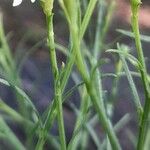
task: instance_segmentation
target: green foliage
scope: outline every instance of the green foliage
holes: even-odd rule
[[[41,0],[40,2],[44,15],[45,13],[47,32],[47,46],[49,50],[54,87],[53,101],[46,108],[42,115],[37,110],[31,98],[23,90],[19,73],[21,71],[23,64],[34,50],[43,43],[43,40],[41,41],[31,48],[29,52],[25,54],[18,67],[17,60],[14,60],[3,28],[2,18],[0,15],[0,84],[11,88],[16,98],[18,106],[16,110],[7,105],[5,102],[0,99],[0,139],[2,138],[10,142],[14,149],[22,150],[29,149],[43,150],[46,143],[50,143],[54,148],[64,150],[73,150],[80,149],[84,150],[88,148],[89,137],[98,149],[102,150],[106,149],[121,150],[122,146],[116,134],[125,127],[131,120],[130,114],[125,114],[115,125],[113,121],[114,113],[117,103],[117,97],[120,89],[119,85],[121,77],[127,77],[128,83],[131,90],[133,103],[135,107],[139,128],[139,136],[137,140],[131,130],[127,130],[127,135],[133,137],[133,144],[137,144],[137,150],[143,150],[143,147],[148,150],[150,137],[145,135],[150,132],[148,128],[148,120],[150,104],[150,86],[149,88],[150,78],[147,72],[141,41],[149,42],[149,36],[140,35],[138,21],[138,12],[140,8],[141,0],[131,0],[131,8],[132,14],[131,21],[133,33],[125,30],[118,29],[117,32],[135,39],[137,58],[131,54],[130,47],[126,45],[117,43],[116,49],[109,48],[109,43],[105,43],[105,38],[111,22],[113,12],[116,5],[115,0],[113,0],[109,3],[102,0],[60,0],[57,2],[61,5],[61,10],[65,18],[68,25],[69,37],[68,46],[65,47],[55,41],[54,23],[53,19],[58,11],[53,11],[54,0]],[[67,145],[66,138],[63,105],[64,102],[68,102],[73,111],[76,116],[76,120],[71,138]],[[21,129],[25,132],[26,140],[23,144],[7,124],[8,121],[23,125]],[[103,73],[102,68],[106,63],[108,66],[111,61],[104,56],[100,55],[105,52],[114,53],[120,57],[113,55],[115,58],[115,71]],[[140,97],[134,80],[134,76],[140,78],[143,86],[145,97],[145,104],[143,108]],[[111,77],[113,82],[111,90],[106,92],[103,85],[103,79],[107,77]],[[76,91],[79,93],[80,107],[78,108],[72,103],[69,100],[71,96]],[[57,49],[62,52],[66,57],[66,63],[62,62],[62,66],[58,66]],[[49,132],[54,124],[56,119],[59,133],[58,137],[55,137]],[[74,80],[75,85],[71,89],[67,90],[66,87],[70,77]],[[100,138],[95,129],[95,125],[99,125],[103,129],[102,136],[104,138]],[[95,12],[96,15],[96,26],[94,33],[91,27],[95,22],[93,22],[92,16]],[[130,63],[136,71],[131,71],[129,65]],[[37,139],[36,144],[33,138]],[[17,53],[15,58],[18,58]],[[108,50],[105,49],[106,45]]]

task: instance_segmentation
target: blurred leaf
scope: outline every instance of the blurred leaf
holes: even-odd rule
[[[101,59],[96,63],[97,64],[93,66],[91,73],[91,78],[93,78],[96,71],[98,67],[102,66],[102,65],[107,63],[111,61],[110,60],[106,58],[105,59]]]
[[[129,122],[131,119],[132,118],[130,114],[128,113],[126,114],[115,124],[114,129],[117,134],[120,130],[124,130],[123,129],[128,122],[129,124]],[[104,150],[107,145],[107,137],[106,137],[101,145],[101,149],[98,150]]]
[[[39,115],[38,112],[36,108],[30,99],[24,91],[20,88],[14,85],[13,85],[4,79],[0,78],[0,83],[4,84],[5,85],[13,88],[22,98],[23,99],[19,99],[22,101],[26,103],[28,107],[32,108],[32,109],[36,114],[38,119]]]
[[[69,56],[70,54],[68,49],[62,45],[58,43],[55,43],[55,45],[56,49],[57,49],[64,54],[64,55]]]
[[[143,109],[141,104],[139,96],[135,85],[131,74],[125,59],[124,55],[121,54],[123,53],[119,53],[121,59],[123,64],[124,69],[126,73],[127,77],[131,90],[134,97],[134,99],[133,99],[138,115],[138,116],[140,120],[143,112]],[[117,45],[118,51],[123,51],[123,47],[121,47],[118,43]]]
[[[25,147],[23,145],[16,136],[13,132],[1,117],[0,118],[0,135],[4,135],[2,137],[8,140],[7,142],[9,143],[10,141],[10,144],[14,147],[11,149],[20,150],[25,150]]]
[[[114,128],[116,132],[118,132],[122,129],[123,129],[124,126],[128,123],[129,123],[129,122],[131,119],[132,118],[130,114],[129,113],[125,114],[115,125]]]
[[[116,31],[124,35],[128,36],[132,38],[135,38],[133,32],[132,32],[125,30],[121,29],[117,29]],[[150,42],[150,36],[144,35],[141,34],[140,37],[141,40],[145,42]]]
[[[139,60],[127,52],[126,51],[122,51],[114,49],[110,49],[105,52],[118,53],[120,55],[121,54],[122,55],[130,61],[132,65],[136,67],[138,70],[138,71],[142,70],[142,66],[140,62],[138,61]]]
[[[127,136],[133,145],[134,147],[135,150],[136,148],[137,142],[136,137],[132,131],[128,129],[126,131]]]
[[[42,40],[38,42],[32,47],[27,51],[20,56],[20,55],[16,53],[16,57],[15,60],[17,60],[17,66],[18,64],[17,71],[20,72],[24,64],[27,60],[34,52],[38,50],[38,47],[42,45],[43,44],[45,39],[43,40]]]
[[[84,35],[88,25],[91,17],[93,13],[95,6],[97,2],[97,0],[90,0],[88,6],[86,10],[86,12],[83,19],[81,26],[80,35],[81,40]]]
[[[100,140],[97,135],[93,128],[93,127],[96,123],[98,119],[97,116],[97,115],[93,117],[92,118],[90,121],[85,120],[87,119],[85,117],[82,121],[81,119],[80,127],[79,125],[78,127],[75,131],[73,136],[69,144],[70,147],[75,138],[78,134],[80,131],[81,133],[84,126],[86,130],[88,133],[89,133],[97,148],[100,149],[101,145],[100,147]],[[70,105],[77,116],[79,116],[81,112],[79,111],[73,103],[70,103]]]
[[[20,122],[24,121],[24,119],[20,114],[10,107],[5,103],[3,103],[5,102],[0,99],[0,110],[11,116],[13,119],[14,120],[16,120]]]
[[[74,86],[68,91],[63,95],[63,102],[72,95],[72,93],[76,90],[85,83],[83,82],[80,83]]]

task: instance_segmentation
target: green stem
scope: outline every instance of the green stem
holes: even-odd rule
[[[61,144],[61,148],[62,150],[66,150],[66,144],[65,133],[64,126],[63,115],[62,100],[62,93],[60,88],[60,84],[59,82],[56,90],[56,94],[57,106],[57,116],[58,120],[59,134]]]
[[[50,57],[52,65],[52,69],[54,77],[55,98],[57,109],[57,113],[58,121],[59,131],[61,146],[62,150],[66,150],[66,141],[65,136],[64,123],[63,116],[62,99],[62,94],[61,90],[60,85],[59,73],[57,65],[57,61],[55,49],[54,37],[53,30],[53,15],[49,16],[47,16],[48,18],[47,17],[48,29],[48,44],[50,45],[48,45],[50,49]]]
[[[103,106],[100,106],[99,99],[95,90],[95,86],[93,84],[91,79],[90,78],[89,73],[88,73],[82,57],[80,50],[80,41],[78,37],[78,30],[77,25],[75,28],[75,23],[72,29],[71,27],[72,38],[74,49],[72,50],[76,51],[76,60],[77,67],[85,83],[87,91],[89,95],[99,117],[100,122],[101,122],[104,129],[107,133],[111,143],[113,149],[116,150],[120,150],[121,148],[115,134],[112,126],[109,120],[108,118],[107,120],[107,116],[104,110]]]
[[[70,141],[68,145],[68,148],[66,149],[71,150],[76,150],[79,144],[79,142],[83,139],[81,139],[83,131],[80,131],[80,129],[83,125],[83,122],[86,123],[86,120],[88,116],[89,100],[89,95],[88,97],[87,93],[85,85],[82,90],[83,90],[81,97],[81,104],[80,109],[77,120],[76,119],[75,127],[73,133],[72,139]]]
[[[58,70],[56,54],[55,49],[54,37],[53,28],[53,14],[49,15],[46,15],[47,24],[48,30],[48,46],[50,50],[50,57],[52,69],[53,74],[54,78],[54,93],[55,91],[54,100],[56,105],[57,115],[59,130],[59,135],[60,139],[61,147],[62,150],[66,150],[66,143],[65,134],[64,125],[63,116],[62,99],[62,93],[60,85],[59,71]],[[42,149],[46,139],[49,129],[47,126],[47,122],[48,124],[47,120],[45,125],[44,123],[44,126],[41,132],[41,137],[39,139],[38,143],[36,147],[37,150],[41,150]]]
[[[105,112],[103,112],[103,108],[101,108],[101,106],[99,104],[99,99],[97,99],[97,95],[95,91],[94,92],[94,88],[95,87],[91,86],[91,84],[86,84],[87,89],[90,96],[93,104],[95,108],[98,115],[100,121],[104,129],[107,133],[112,147],[113,149],[114,150],[120,150],[121,148],[114,132],[114,130]]]
[[[138,139],[137,150],[143,150],[144,145],[146,136],[148,123],[148,119],[150,108],[150,93],[147,76],[147,71],[145,63],[144,55],[143,54],[142,45],[140,40],[140,36],[138,20],[138,14],[141,2],[140,0],[131,0],[132,18],[131,23],[132,21],[132,27],[135,37],[135,41],[137,50],[138,58],[141,64],[141,68],[140,72],[141,74],[141,78],[143,83],[145,95],[145,100],[144,111],[142,116],[142,120],[140,124],[139,135]]]
[[[82,39],[84,35],[86,30],[89,23],[89,21],[91,17],[96,4],[98,0],[90,0],[88,6],[84,17],[81,25],[80,36],[81,40]]]
[[[120,54],[119,55],[121,59],[120,61],[119,59],[119,63],[121,63],[121,67],[121,68],[119,67],[117,68],[119,69],[117,72],[118,75],[120,71],[119,70],[122,70],[122,63],[123,63],[123,67],[127,77],[131,90],[133,94],[135,106],[136,106],[136,110],[138,115],[139,123],[141,120],[141,119],[143,112],[143,108],[141,104],[139,96],[134,82],[130,71],[129,69],[126,61],[124,55]],[[120,50],[122,50],[122,49],[119,44],[117,44],[117,48]],[[116,93],[113,94],[112,92],[112,96],[114,97],[113,95],[115,94],[116,96]],[[122,62],[120,62],[121,60]]]
[[[64,72],[63,75],[60,85],[60,86],[62,93],[63,93],[69,77],[75,60],[74,52],[73,55],[72,53],[69,59]],[[50,108],[49,109],[48,114],[47,116],[44,125],[45,123],[45,128],[50,129],[51,129],[52,126],[55,118],[57,114],[57,110],[56,101],[53,101]],[[41,139],[38,143],[41,143],[42,146],[42,143],[44,143],[43,141],[47,139],[42,137],[44,136],[41,136]],[[41,144],[38,144],[39,146]],[[63,101],[62,102],[63,104]]]
[[[73,50],[73,46],[71,50],[72,52],[70,56],[69,56],[70,58],[68,59],[68,63],[67,63],[65,68],[63,72],[64,72],[62,78],[60,85],[62,92],[62,94],[64,90],[68,80],[73,66],[75,61],[76,51]],[[86,11],[86,14],[85,15],[81,26],[83,27],[81,28],[85,30],[80,33],[83,33],[79,36],[82,38],[83,37],[88,24],[91,16],[93,12],[94,8],[93,8],[96,4],[95,0],[94,1],[92,0],[90,2],[90,4],[88,4],[88,11],[90,8],[90,13]],[[54,101],[52,104],[51,111],[50,109],[45,123],[46,125],[47,123],[47,127],[51,128],[52,125],[56,115],[57,114],[55,110],[56,110],[56,105]],[[62,2],[61,5],[65,13],[66,16],[67,14],[67,20],[70,26],[70,19],[68,15],[67,11],[64,5],[63,4]],[[90,5],[92,2],[92,8]],[[89,17],[86,17],[88,13]],[[51,121],[51,122],[49,121],[50,119]]]
[[[101,41],[101,29],[103,16],[104,14],[103,15],[104,10],[104,6],[105,7],[103,3],[104,3],[103,0],[101,5],[100,1],[98,1],[98,15],[97,20],[96,31],[95,35],[94,50],[94,56],[93,54],[94,58],[98,58],[99,55],[101,51],[101,46],[100,48],[101,43],[100,45]]]

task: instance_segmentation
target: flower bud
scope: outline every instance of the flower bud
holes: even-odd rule
[[[41,1],[41,5],[43,10],[45,14],[45,15],[50,16],[52,13],[53,6],[54,0],[41,0],[40,3]]]

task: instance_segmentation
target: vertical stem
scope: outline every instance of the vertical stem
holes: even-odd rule
[[[59,136],[61,144],[61,148],[62,150],[66,150],[66,144],[65,133],[64,126],[63,115],[62,100],[62,93],[60,88],[60,84],[59,82],[56,90],[56,94],[57,106],[57,114],[58,122],[59,132]]]
[[[62,94],[61,90],[60,85],[59,73],[57,65],[57,61],[55,49],[54,37],[53,28],[53,14],[49,16],[47,16],[48,33],[48,45],[50,49],[50,57],[52,66],[52,70],[54,78],[54,88],[55,96],[54,100],[56,101],[57,111],[58,122],[59,130],[59,134],[61,145],[62,150],[66,150],[66,141],[65,136],[64,123],[63,116],[62,99]]]
[[[96,31],[95,35],[94,50],[94,56],[93,54],[94,58],[98,58],[100,53],[101,53],[101,49],[100,44],[101,46],[100,42],[101,44],[101,29],[103,16],[104,14],[103,13],[105,6],[104,7],[104,3],[102,0],[101,4],[99,0],[98,3],[98,15],[97,20]]]
[[[58,123],[59,129],[59,133],[61,145],[62,150],[65,150],[66,148],[65,133],[64,129],[63,114],[62,104],[61,100],[62,96],[61,98],[61,93],[59,77],[59,73],[57,65],[56,54],[55,49],[53,30],[53,16],[48,16],[47,20],[48,28],[48,42],[50,49],[50,57],[52,65],[52,69],[54,77],[54,86],[55,98],[54,100],[56,101],[57,111]]]
[[[47,40],[48,46],[50,50],[50,57],[52,69],[53,74],[54,78],[54,100],[56,105],[57,115],[59,131],[59,135],[60,139],[61,147],[62,150],[66,150],[66,141],[65,136],[64,123],[63,116],[62,99],[62,93],[61,89],[60,84],[59,70],[58,70],[56,54],[55,49],[54,37],[53,28],[53,14],[49,15],[46,15],[47,26],[48,30],[48,38]],[[47,122],[48,123],[47,121],[45,125],[44,123],[44,126],[41,132],[41,137],[39,139],[38,143],[36,147],[37,150],[41,150],[42,149],[46,139],[49,129],[47,126]]]
[[[101,122],[104,129],[108,135],[108,136],[110,140],[111,145],[113,149],[114,150],[120,150],[121,148],[115,134],[112,126],[104,110],[103,106],[100,106],[99,101],[99,99],[96,92],[95,87],[92,82],[90,77],[83,60],[80,49],[80,39],[78,37],[78,27],[74,27],[76,28],[70,28],[72,29],[71,34],[72,32],[72,38],[74,49],[72,50],[76,51],[76,63],[79,71],[85,83],[87,91],[89,95],[97,113],[100,121]]]
[[[94,92],[94,87],[90,84],[86,84],[87,89],[91,99],[94,107],[95,107],[97,113],[100,121],[104,129],[108,135],[111,145],[113,150],[121,150],[121,148],[114,132],[114,130],[105,112],[103,112],[103,108],[101,108],[101,106],[99,104],[99,99],[97,99],[97,95],[95,91]]]
[[[70,57],[68,63],[66,65],[65,71],[64,71],[62,79],[60,85],[61,83],[60,87],[62,92],[62,94],[64,90],[66,85],[71,72],[72,68],[74,64],[76,55],[76,51],[72,50],[71,50],[72,52],[70,56],[68,57]],[[95,0],[90,0],[90,3],[88,5],[88,10],[90,10],[90,13],[86,11],[86,12],[85,16],[89,15],[88,17],[84,17],[82,24],[82,29],[84,29],[84,32],[82,32],[81,38],[83,37],[88,24],[91,16],[93,12],[94,8],[94,7],[96,4]],[[47,116],[47,120],[46,118],[45,125],[46,123],[47,128],[51,128],[52,125],[56,115],[57,114],[56,109],[56,105],[55,100],[52,104],[51,110],[49,110],[49,112]],[[59,1],[65,13],[67,20],[70,26],[70,19],[66,9],[62,1],[61,0]],[[91,4],[92,2],[92,7],[90,6]],[[71,48],[74,49],[74,47]]]
[[[97,2],[97,0],[90,0],[88,6],[84,17],[81,25],[80,34],[80,38],[82,39],[84,35],[86,30],[89,23],[89,21],[92,15],[94,9]]]
[[[148,123],[148,119],[150,108],[150,94],[149,89],[150,89],[147,81],[147,71],[146,67],[143,53],[142,46],[140,39],[139,27],[138,22],[138,14],[141,2],[140,0],[131,0],[132,17],[131,21],[132,25],[132,28],[135,36],[135,40],[138,56],[138,58],[141,64],[141,71],[140,69],[141,74],[141,78],[143,83],[145,95],[145,100],[144,111],[142,116],[142,120],[140,124],[139,135],[138,139],[137,150],[142,150],[144,146],[147,130]]]

